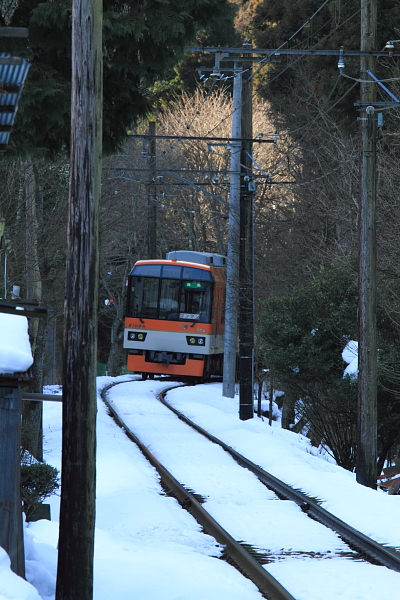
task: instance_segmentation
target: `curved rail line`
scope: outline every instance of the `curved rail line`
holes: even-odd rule
[[[224,546],[227,555],[240,569],[260,590],[269,600],[296,600],[293,596],[271,575],[223,528],[217,522],[201,505],[191,493],[186,490],[158,460],[127,426],[107,399],[107,391],[117,383],[106,387],[101,391],[101,396],[115,421],[124,431],[130,440],[135,443],[159,474],[163,483],[171,490],[180,503],[182,507],[189,511],[206,532],[213,536],[218,542]]]
[[[320,506],[316,501],[300,491],[293,488],[275,477],[248,459],[189,419],[165,400],[165,395],[170,390],[166,390],[159,395],[160,401],[183,421],[211,441],[219,445],[235,459],[238,464],[246,468],[256,475],[260,481],[280,496],[297,503],[306,514],[337,533],[351,546],[362,552],[369,558],[390,569],[400,572],[400,553],[393,549],[385,547],[357,530],[335,516]]]

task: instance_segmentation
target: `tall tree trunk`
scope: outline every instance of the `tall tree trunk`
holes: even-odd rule
[[[38,241],[39,224],[37,198],[38,198],[36,173],[32,158],[28,158],[24,163],[26,222],[25,232],[26,248],[25,254],[26,274],[26,298],[30,300],[37,300],[40,305],[42,301],[42,280],[39,266],[40,262],[39,258]],[[22,427],[22,445],[36,460],[43,461],[42,421],[43,407],[42,402],[23,402],[22,415],[23,422]],[[34,363],[32,368],[33,378],[33,391],[42,394],[43,366],[45,343],[45,337],[47,328],[46,321],[37,319],[30,319],[29,326],[29,331]]]
[[[120,355],[121,353],[119,336],[125,302],[124,302],[119,298],[116,304],[116,314],[111,327],[110,334],[110,350],[107,362],[107,371],[110,376],[118,376],[120,373]]]
[[[378,477],[381,473],[387,456],[394,444],[394,440],[389,440],[383,447],[380,452],[378,457],[377,466],[377,475]]]
[[[295,418],[294,405],[295,407],[295,397],[290,393],[285,393],[282,409],[282,428],[286,429],[290,429],[290,424],[294,424]]]
[[[33,163],[32,158],[28,158],[25,163],[25,195],[26,217],[26,297],[29,299],[36,299],[40,304],[42,296],[42,283],[39,265],[38,240],[38,233],[39,227],[38,218],[37,195],[37,188],[36,175]],[[31,322],[37,323],[36,318]]]

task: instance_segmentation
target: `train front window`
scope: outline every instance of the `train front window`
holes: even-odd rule
[[[207,270],[184,266],[182,269],[182,279],[187,280],[191,280],[212,281],[212,277],[210,271]]]
[[[174,265],[163,265],[162,277],[168,279],[181,279],[181,272],[182,268],[180,266]]]
[[[128,310],[129,316],[141,318],[180,321],[187,321],[209,323],[211,318],[212,296],[213,285],[210,272],[203,270],[172,265],[165,265],[159,270],[160,276],[156,276],[157,271],[149,268],[154,265],[139,265],[141,272],[137,275],[138,267],[134,268],[134,273],[129,279],[130,288],[129,293]]]
[[[151,278],[143,277],[143,286],[142,301],[138,316],[146,318],[156,319],[158,315],[158,301],[159,279],[155,278]]]
[[[203,322],[210,322],[211,304],[211,299],[212,283],[204,281],[183,281],[182,283],[180,305],[180,312],[179,316],[180,320],[187,320]]]
[[[142,265],[135,265],[134,269],[132,274],[136,276],[151,277],[160,277],[161,273],[161,264],[144,264]]]
[[[178,320],[179,316],[179,294],[181,281],[172,279],[161,279],[160,297],[159,304],[159,319],[174,320]]]

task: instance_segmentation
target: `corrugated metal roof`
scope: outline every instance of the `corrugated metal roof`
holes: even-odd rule
[[[13,125],[18,103],[30,65],[25,59],[20,59],[20,64],[16,65],[10,65],[0,64],[0,130],[2,125],[11,127]],[[0,151],[4,151],[9,139],[10,131],[4,132],[0,131],[0,144]],[[9,57],[9,54],[1,53],[0,57]],[[14,86],[8,93],[7,86]]]

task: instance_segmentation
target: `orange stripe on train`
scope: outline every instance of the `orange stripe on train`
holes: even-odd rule
[[[149,319],[145,319],[139,320],[138,318],[126,317],[125,320],[125,328],[152,331],[178,332],[199,333],[211,334],[213,326],[212,324],[202,323],[196,323],[192,326],[193,322],[173,321]]]
[[[204,360],[186,359],[186,363],[183,365],[171,364],[167,366],[161,363],[153,363],[145,361],[145,356],[141,355],[128,355],[127,360],[127,367],[129,371],[141,372],[158,374],[190,376],[199,377],[203,376],[204,366]]]

